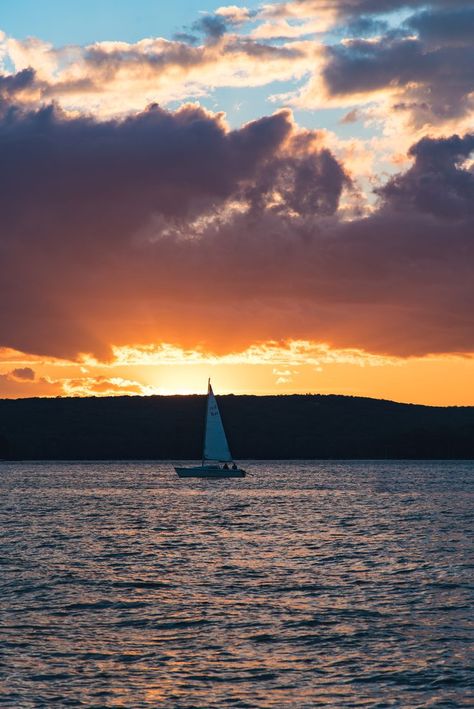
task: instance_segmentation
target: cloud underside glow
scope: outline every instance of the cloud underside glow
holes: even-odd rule
[[[0,141],[1,273],[0,346],[24,354],[0,361],[0,395],[37,390],[41,395],[150,393],[167,387],[126,374],[132,367],[267,367],[275,388],[295,384],[299,367],[376,365],[391,368],[410,358],[468,356],[474,351],[474,296],[473,47],[474,10],[462,2],[399,3],[370,0],[267,2],[255,11],[227,5],[192,22],[179,39],[148,38],[136,43],[102,42],[87,46],[54,47],[37,38],[2,37],[0,54],[5,65],[0,77]],[[267,114],[232,129],[224,114],[187,101],[225,87],[241,90],[259,86],[269,103]],[[305,127],[305,116],[327,108],[341,111],[331,131]],[[60,378],[59,367],[72,369]]]
[[[354,349],[334,349],[325,344],[306,341],[264,342],[222,356],[199,349],[185,349],[169,344],[113,347],[113,358],[105,363],[88,356],[82,356],[79,362],[28,355],[8,349],[0,350],[0,385],[3,395],[15,397],[48,396],[120,396],[186,394],[204,394],[207,377],[211,376],[219,393],[255,394],[288,393],[307,393],[316,390],[323,393],[334,393],[335,382],[339,393],[362,396],[373,395],[374,387],[379,387],[378,396],[410,402],[414,384],[423,376],[423,386],[418,388],[418,398],[421,403],[433,404],[468,403],[470,399],[464,382],[474,375],[474,358],[449,355],[415,358],[382,357]],[[432,383],[448,373],[449,386],[434,389]]]

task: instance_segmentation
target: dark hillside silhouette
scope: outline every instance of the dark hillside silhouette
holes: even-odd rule
[[[474,407],[428,407],[357,397],[310,395],[278,396],[230,396],[217,397],[232,450],[237,459],[387,458],[474,458]],[[205,400],[203,396],[75,398],[0,400],[0,458],[37,460],[46,459],[200,459]]]

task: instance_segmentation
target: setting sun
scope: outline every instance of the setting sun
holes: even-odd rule
[[[274,394],[315,393],[363,396],[434,405],[470,405],[474,396],[474,358],[449,355],[408,358],[376,355],[353,349],[333,349],[327,345],[301,341],[261,343],[242,351],[219,355],[199,350],[184,349],[166,344],[158,346],[113,347],[113,358],[105,363],[91,356],[81,357],[78,363],[60,359],[46,359],[13,351],[0,351],[0,364],[5,370],[3,385],[11,396],[84,396],[204,394],[208,377],[211,376],[221,394]]]

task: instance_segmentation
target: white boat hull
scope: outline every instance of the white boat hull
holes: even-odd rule
[[[217,479],[238,478],[242,478],[246,476],[246,472],[240,468],[232,469],[233,468],[225,469],[221,468],[223,467],[208,465],[203,466],[185,467],[175,467],[175,471],[180,478],[210,478]]]

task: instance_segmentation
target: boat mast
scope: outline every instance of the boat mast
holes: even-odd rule
[[[202,467],[204,467],[205,457],[204,459],[205,453],[205,446],[207,427],[208,420],[209,398],[210,391],[211,389],[210,378],[208,378],[208,387],[206,405],[204,425],[203,430],[202,453]]]

